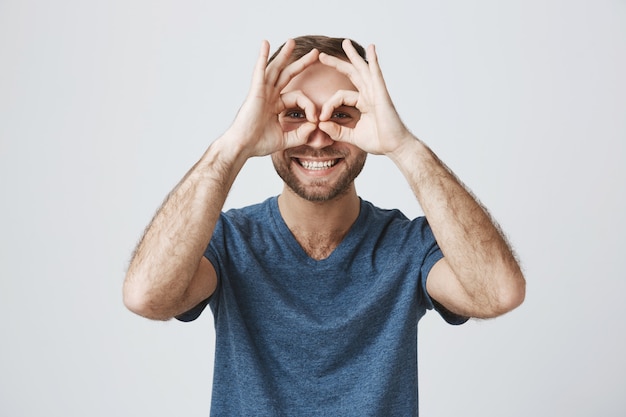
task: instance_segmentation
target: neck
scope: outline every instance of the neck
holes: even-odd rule
[[[329,201],[311,201],[304,199],[285,186],[282,193],[278,198],[279,209],[282,217],[296,239],[307,253],[315,259],[322,259],[327,257],[341,242],[360,213],[360,202],[353,184],[347,192]]]

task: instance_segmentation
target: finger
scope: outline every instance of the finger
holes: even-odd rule
[[[330,55],[323,52],[319,54],[319,61],[323,64],[330,67],[335,69],[340,72],[346,75],[352,70],[353,72],[355,69],[352,63],[338,57]]]
[[[379,97],[383,97],[387,100],[391,100],[381,68],[379,62],[375,46],[374,44],[368,46],[367,53],[369,65],[370,72],[374,81],[374,85],[376,93]]]
[[[283,89],[289,82],[289,81],[302,72],[308,67],[314,63],[318,61],[319,52],[317,49],[313,49],[297,60],[293,62],[287,66],[278,74],[278,78],[274,85],[279,89],[279,91]]]
[[[266,75],[265,75],[267,82],[271,85],[275,85],[276,82],[279,76],[284,67],[288,65],[289,59],[295,47],[295,41],[292,39],[288,39],[283,45],[278,54],[271,63],[267,64],[267,59],[266,62]]]
[[[334,56],[329,55],[325,53],[320,53],[319,60],[321,63],[336,70],[349,78],[353,85],[360,91],[363,87],[363,78],[359,72],[356,68],[352,63],[339,58]]]
[[[373,67],[380,69],[378,61],[378,58],[375,45],[373,44],[372,44],[368,46],[367,51],[367,56],[370,67]]]
[[[368,45],[367,53],[369,65],[369,69],[373,76],[384,83],[384,78],[379,64],[378,57],[376,51],[375,45]]]
[[[343,142],[352,143],[350,135],[351,129],[333,122],[325,121],[318,124],[319,129],[327,134],[332,140],[337,141]]]
[[[308,97],[298,90],[299,91],[294,91],[283,94],[280,97],[281,103],[282,103],[280,111],[291,109],[300,109],[304,110],[306,118],[309,122],[317,123],[317,110],[315,105]]]
[[[320,114],[319,119],[322,121],[328,121],[332,116],[335,109],[342,106],[356,107],[359,111],[358,104],[360,96],[359,92],[355,91],[347,90],[339,90],[328,100],[323,104]]]
[[[349,39],[344,39],[342,43],[342,47],[348,58],[358,71],[363,72],[368,72],[369,70],[367,62],[363,59]]]
[[[265,76],[265,70],[269,53],[269,43],[267,40],[263,40],[255,65],[253,72],[252,81],[253,86],[257,86],[263,83]]]
[[[304,123],[296,129],[285,133],[285,149],[300,146],[306,144],[310,135],[314,132],[317,127],[317,123],[306,122],[308,123]]]

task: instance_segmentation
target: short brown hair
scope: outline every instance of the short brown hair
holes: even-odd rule
[[[290,57],[291,62],[295,61],[305,55],[313,49],[344,60],[349,61],[348,57],[342,47],[342,43],[345,38],[331,37],[319,35],[307,35],[293,38],[296,45]],[[366,58],[366,53],[364,48],[354,40],[350,39],[350,40],[358,53],[365,61]],[[271,62],[278,54],[284,46],[284,43],[273,53],[268,62]]]

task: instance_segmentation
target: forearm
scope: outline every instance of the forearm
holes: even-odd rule
[[[428,147],[418,140],[414,138],[409,140],[403,150],[390,156],[406,177],[422,208],[448,264],[466,295],[475,316],[482,315],[488,316],[500,314],[517,303],[516,297],[523,296],[524,279],[514,255],[501,231],[485,209]]]
[[[134,312],[152,318],[169,318],[213,293],[217,284],[217,278],[213,266],[201,259],[209,243],[227,195],[237,175],[249,157],[270,155],[275,152],[304,144],[308,136],[316,127],[310,100],[300,94],[284,95],[281,92],[293,78],[317,61],[318,53],[316,49],[292,62],[289,58],[295,46],[295,41],[287,41],[274,61],[268,64],[269,42],[263,41],[253,73],[250,91],[228,131],[213,143],[198,162],[187,174],[170,194],[149,225],[134,254],[128,269],[124,286],[124,303]],[[278,115],[286,109],[301,105],[305,108],[308,120],[296,129],[283,131]]]
[[[139,314],[155,317],[170,317],[184,298],[191,281],[198,268],[202,256],[209,242],[227,195],[236,176],[247,159],[224,138],[220,138],[211,145],[202,157],[169,194],[147,228],[134,253],[128,269],[124,285],[124,299],[127,306]]]

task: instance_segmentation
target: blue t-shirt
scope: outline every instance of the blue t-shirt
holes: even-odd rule
[[[424,217],[408,220],[399,210],[382,210],[362,200],[359,216],[342,242],[325,260],[315,260],[309,257],[295,239],[280,215],[276,196],[260,204],[231,210],[221,215],[205,255],[215,268],[218,276],[218,289],[209,299],[177,318],[185,322],[196,319],[208,303],[215,319],[216,346],[211,416],[388,416],[418,416],[417,342],[417,322],[434,305],[426,291],[426,278],[432,266],[441,258],[442,254]],[[460,324],[467,319],[440,312],[451,324]]]

